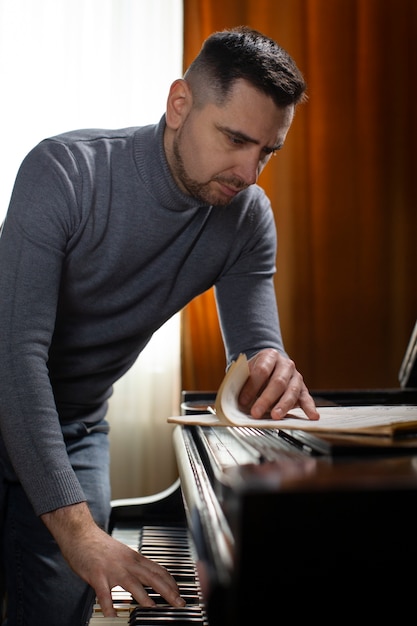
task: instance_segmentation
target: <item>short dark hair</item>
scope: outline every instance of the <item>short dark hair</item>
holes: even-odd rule
[[[301,72],[288,52],[270,38],[261,33],[246,26],[240,26],[235,28],[214,33],[205,40],[199,53],[185,73],[184,77],[190,85],[199,106],[211,98],[222,104],[227,98],[235,81],[239,79],[245,80],[257,89],[271,97],[278,107],[296,105],[306,99],[306,84]]]

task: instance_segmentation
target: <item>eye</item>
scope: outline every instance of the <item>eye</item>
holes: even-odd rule
[[[244,145],[245,142],[244,141],[241,137],[234,135],[229,134],[227,135],[229,142],[235,146],[239,146]]]

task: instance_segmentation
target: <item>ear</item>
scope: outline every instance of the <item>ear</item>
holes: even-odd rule
[[[170,88],[167,100],[166,115],[166,120],[167,126],[173,130],[177,130],[186,118],[192,106],[192,95],[191,90],[187,82],[183,79],[177,79],[172,84]]]

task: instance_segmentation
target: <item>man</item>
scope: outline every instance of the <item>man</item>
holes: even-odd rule
[[[290,56],[272,40],[245,27],[212,35],[182,79],[174,81],[169,91],[166,112],[158,124],[135,129],[73,131],[41,142],[25,158],[19,170],[0,241],[0,427],[0,460],[5,496],[4,517],[4,544],[7,590],[7,625],[74,626],[87,623],[95,594],[106,617],[114,615],[110,588],[121,584],[141,605],[153,605],[143,586],[150,586],[174,606],[183,605],[176,583],[166,570],[106,534],[110,504],[107,404],[114,382],[130,368],[156,329],[193,298],[214,285],[228,363],[244,351],[249,358],[250,376],[240,395],[240,402],[256,419],[271,409],[272,419],[279,419],[295,406],[300,406],[311,420],[319,418],[314,402],[292,360],[286,354],[282,342],[273,283],[277,242],[273,214],[265,193],[255,183],[272,154],[283,147],[297,104],[304,100],[305,81]]]

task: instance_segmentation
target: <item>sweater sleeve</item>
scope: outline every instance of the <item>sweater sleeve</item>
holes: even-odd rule
[[[2,452],[21,482],[37,514],[85,500],[84,495],[69,462],[60,426],[48,373],[48,353],[53,333],[65,249],[75,225],[76,194],[69,177],[77,177],[76,167],[69,153],[54,154],[53,144],[44,142],[32,151],[23,162],[18,173],[0,239],[0,326],[2,333],[0,344],[0,420]]]
[[[240,250],[239,255],[222,275],[215,287],[215,293],[222,333],[226,350],[226,356],[228,365],[239,356],[242,351],[249,358],[264,348],[274,348],[285,354],[280,327],[274,283],[277,242],[276,228],[273,213],[268,199],[262,189],[256,188],[246,225],[246,243]]]

